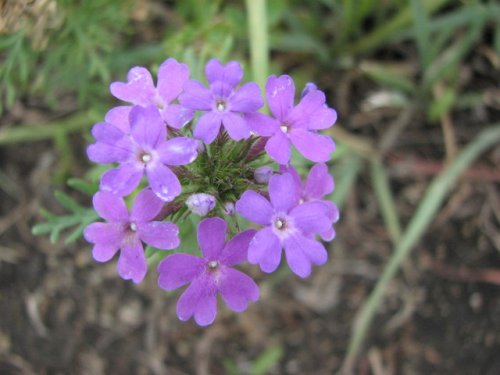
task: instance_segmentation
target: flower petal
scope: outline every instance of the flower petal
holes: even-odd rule
[[[259,289],[256,283],[250,277],[243,273],[233,269],[229,268],[225,270],[224,279],[219,288],[222,297],[227,306],[236,312],[242,312],[247,308],[250,301],[256,302],[259,297]]]
[[[217,59],[213,58],[206,63],[205,71],[207,79],[210,84],[217,81],[220,81],[230,86],[235,87],[240,82],[243,77],[243,71],[240,63],[235,61],[231,61],[224,65]]]
[[[229,112],[222,115],[222,122],[224,127],[228,134],[233,140],[238,141],[249,138],[250,136],[250,130],[248,125],[245,120],[241,116],[235,113]]]
[[[224,248],[227,231],[227,224],[223,219],[216,217],[212,218],[208,218],[201,221],[198,226],[197,235],[198,243],[204,257],[208,260],[219,260],[219,255]]]
[[[122,247],[121,250],[117,266],[119,275],[126,280],[131,280],[135,283],[140,283],[144,278],[147,272],[147,263],[141,241],[134,241],[133,243]]]
[[[287,117],[286,120],[296,128],[298,127],[308,129],[310,125],[312,119],[314,115],[323,109],[325,109],[325,96],[323,92],[319,90],[312,90],[305,95],[301,100],[298,105],[294,107]]]
[[[244,118],[249,126],[251,131],[255,132],[257,135],[266,137],[271,136],[280,130],[280,123],[273,118],[267,115],[258,112],[254,112],[245,114]]]
[[[106,262],[112,259],[114,256],[118,251],[119,247],[115,246],[116,245],[98,243],[96,244],[95,244],[92,250],[92,254],[94,259],[98,262]]]
[[[158,81],[157,88],[158,92],[165,102],[165,103],[169,103],[175,99],[182,91],[185,83],[189,77],[189,69],[187,65],[179,62],[173,58],[169,58],[160,65],[158,72]]]
[[[100,183],[100,190],[120,196],[125,196],[130,194],[139,184],[144,172],[142,168],[138,167],[138,165],[134,163],[124,163],[118,167],[109,170],[102,175]]]
[[[93,197],[93,206],[98,215],[104,219],[110,222],[114,222],[123,223],[129,221],[129,215],[128,210],[122,197],[120,197],[105,191],[101,191],[96,193]]]
[[[295,88],[293,80],[289,75],[281,75],[279,78],[273,75],[268,78],[266,86],[266,94],[269,107],[274,116],[281,122],[283,122],[293,107],[294,102]]]
[[[273,205],[275,212],[281,212],[288,213],[290,209],[291,209],[297,205],[299,200],[299,195],[297,191],[297,187],[293,177],[290,173],[286,173],[281,175],[274,175],[270,178],[269,185],[269,193],[272,206]]]
[[[304,278],[309,276],[311,272],[311,264],[322,265],[327,261],[327,253],[324,247],[320,242],[301,235],[296,235],[288,237],[285,241],[284,245],[287,262],[292,271],[299,276]]]
[[[108,247],[112,247],[117,250],[120,246],[124,235],[124,225],[116,223],[108,223],[96,222],[91,224],[86,227],[83,233],[85,240],[91,243],[96,244],[102,245]]]
[[[253,264],[259,264],[262,271],[270,273],[276,270],[280,263],[281,258],[282,246],[277,236],[275,235],[269,226],[258,231],[249,244],[248,253],[248,261]]]
[[[303,129],[291,130],[290,137],[292,142],[299,152],[306,158],[314,162],[327,162],[330,158],[330,154],[334,151],[335,147],[333,140],[329,137],[321,135]]]
[[[271,221],[271,217],[273,214],[273,209],[271,205],[268,200],[261,195],[256,192],[251,190],[247,190],[242,194],[240,198],[236,203],[236,211],[242,216],[246,219],[258,224],[264,225],[268,225]]]
[[[322,240],[327,242],[331,241],[335,238],[336,234],[335,229],[332,227],[326,231],[319,234]]]
[[[181,186],[179,181],[176,175],[166,166],[157,162],[155,165],[149,166],[146,169],[146,173],[151,187],[155,194],[161,199],[167,202],[171,201],[181,193]]]
[[[220,254],[219,259],[221,263],[231,267],[232,266],[242,263],[246,261],[248,257],[248,247],[251,241],[255,235],[257,231],[250,229],[242,232],[234,236],[231,240],[227,242]]]
[[[211,109],[213,100],[212,95],[209,89],[208,89],[199,82],[194,80],[188,80],[184,85],[184,91],[180,94],[178,99],[180,104],[185,107],[190,108],[194,110],[199,110],[206,111]]]
[[[131,151],[129,148],[130,143],[128,139],[124,138],[113,143],[97,142],[88,146],[87,149],[87,155],[90,160],[97,163],[106,164],[118,162],[123,162],[129,159],[131,155]]]
[[[121,100],[135,104],[145,106],[151,103],[151,99],[155,94],[155,87],[151,75],[147,69],[143,67],[135,67],[130,69],[127,77],[128,81],[127,83],[119,82],[113,82],[110,86],[110,90],[113,96]]]
[[[125,134],[123,131],[113,124],[108,122],[103,122],[95,124],[92,128],[91,133],[94,138],[99,142],[106,142],[110,143],[115,142],[119,140],[125,136]]]
[[[325,206],[322,202],[316,201],[314,202],[307,202],[299,205],[290,211],[290,216],[293,217],[296,227],[301,230],[302,233],[309,234],[314,234],[326,231],[331,227],[331,220],[325,215]]]
[[[192,162],[196,159],[198,150],[199,141],[191,138],[183,137],[176,137],[162,143],[158,148],[158,152],[160,156],[162,163],[175,166],[188,164]]]
[[[119,106],[113,108],[106,113],[105,118],[105,122],[109,123],[120,129],[120,130],[126,134],[130,133],[129,115],[132,108],[132,106]]]
[[[130,215],[130,220],[134,222],[147,222],[152,220],[158,215],[160,211],[163,207],[165,202],[158,198],[154,192],[149,188],[145,188],[139,192],[134,201],[132,207]]]
[[[268,142],[266,144],[265,149],[268,155],[279,164],[288,164],[291,154],[290,142],[288,138],[281,131],[277,131],[273,136],[269,138]]]
[[[325,107],[318,110],[311,115],[308,126],[308,129],[317,130],[326,129],[332,126],[336,122],[337,118],[337,112],[331,108]]]
[[[156,248],[164,250],[169,250],[177,248],[180,244],[179,235],[179,229],[176,224],[169,222],[151,221],[153,222],[141,223],[137,224],[138,229],[138,234],[141,240],[147,244]]]
[[[235,91],[229,99],[231,106],[231,110],[237,112],[242,112],[246,113],[250,112],[254,112],[263,106],[264,102],[263,98],[261,97],[260,90],[259,86],[254,82],[248,82]]]
[[[221,124],[221,118],[220,114],[212,112],[207,112],[199,118],[199,119],[194,130],[193,135],[195,138],[203,140],[204,143],[209,144],[213,142],[217,136],[219,132]]]
[[[161,262],[158,267],[159,276],[158,281],[158,285],[163,289],[168,291],[176,289],[192,281],[203,272],[205,263],[203,259],[193,255],[178,253],[170,255]]]
[[[194,111],[191,109],[178,104],[169,104],[162,112],[162,116],[167,125],[173,128],[180,129],[185,126],[188,122],[192,120],[194,116]]]
[[[177,314],[180,320],[186,321],[194,315],[196,323],[201,326],[206,326],[212,323],[215,319],[217,311],[217,301],[216,297],[217,289],[212,279],[208,277],[199,277],[192,282],[190,286],[186,289],[177,302]]]
[[[155,106],[150,106],[146,107],[134,106],[130,113],[131,135],[136,142],[141,145],[146,145],[152,148],[154,148],[166,139],[166,127],[158,110]]]
[[[321,163],[313,166],[310,171],[307,178],[304,190],[304,195],[306,198],[319,199],[323,198],[326,195],[331,193],[334,189],[334,181],[332,176],[328,173],[328,169],[327,164]]]

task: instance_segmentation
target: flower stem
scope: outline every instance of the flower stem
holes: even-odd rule
[[[267,17],[267,5],[266,0],[246,0],[246,5],[248,17],[248,30],[250,42],[250,49],[253,78],[259,85],[262,88],[264,88],[268,74],[269,58],[268,32]]]

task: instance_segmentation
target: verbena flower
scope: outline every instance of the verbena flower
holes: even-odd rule
[[[245,116],[254,132],[262,136],[269,137],[265,148],[269,156],[280,164],[288,164],[291,153],[291,144],[293,144],[304,157],[315,162],[326,162],[336,146],[331,138],[317,133],[317,131],[331,127],[336,121],[337,115],[335,111],[325,105],[325,95],[313,86],[307,87],[307,91],[298,104],[294,106],[295,87],[292,78],[287,75],[283,75],[279,77],[273,75],[268,78],[266,86],[266,94],[269,107],[274,117],[258,113],[249,114]]]
[[[130,194],[139,184],[144,174],[146,174],[151,187],[157,196],[166,201],[170,201],[180,194],[181,186],[177,177],[168,166],[177,166],[191,163],[197,156],[198,141],[194,139],[185,137],[178,137],[166,140],[166,129],[158,111],[153,106],[145,107],[135,106],[130,112],[129,118],[130,124],[130,136],[124,133],[116,127],[106,123],[98,123],[93,127],[92,132],[97,142],[88,147],[87,152],[90,160],[100,163],[108,163],[117,162],[121,165],[104,173],[101,179],[100,190],[123,196]]]
[[[217,311],[217,296],[219,292],[226,304],[234,311],[241,312],[246,309],[250,301],[256,301],[259,296],[259,288],[250,277],[232,267],[245,261],[247,257],[247,249],[250,241],[255,234],[255,230],[247,230],[238,234],[226,243],[227,223],[220,218],[215,217],[202,220],[198,227],[198,242],[202,253],[202,257],[186,254],[174,254],[169,256],[159,264],[158,269],[159,274],[158,283],[161,288],[167,290],[174,290],[190,282],[189,287],[184,291],[177,303],[177,314],[180,320],[186,321],[194,315],[194,319],[199,325],[204,326],[211,324],[215,319]]]
[[[187,206],[191,212],[200,216],[205,216],[216,207],[216,198],[212,195],[204,193],[197,193],[189,196],[186,201]]]
[[[137,196],[129,213],[123,199],[108,192],[99,192],[94,195],[93,202],[95,211],[107,222],[95,222],[86,227],[84,231],[84,238],[89,242],[94,244],[93,251],[93,258],[100,262],[108,262],[120,249],[120,254],[117,267],[119,275],[124,279],[130,279],[136,283],[141,282],[147,273],[147,265],[142,242],[157,248],[167,250],[176,248],[179,244],[179,229],[175,223],[154,221],[164,204],[150,189],[144,189]]]
[[[327,253],[323,245],[311,237],[317,233],[322,233],[330,229],[331,221],[326,215],[324,205],[319,202],[308,202],[300,203],[300,195],[291,173],[271,176],[269,183],[270,202],[257,192],[251,190],[245,191],[241,197],[236,203],[236,211],[245,218],[264,227],[260,229],[250,243],[248,251],[248,262],[258,264],[265,273],[273,272],[279,266],[282,250],[284,248],[288,265],[294,273],[302,277],[310,276],[312,264],[321,265],[327,261]]]
[[[178,62],[171,57],[160,65],[158,72],[158,82],[156,88],[150,73],[145,67],[135,67],[129,70],[127,78],[128,82],[113,82],[110,86],[111,93],[117,98],[135,105],[146,106],[153,105],[158,109],[161,114],[163,119],[168,126],[179,129],[189,122],[193,117],[193,111],[178,104],[172,104],[182,91],[183,87],[189,76],[189,69],[187,65]],[[123,111],[130,110],[132,107],[124,107]]]
[[[289,172],[293,176],[297,191],[299,192],[299,203],[314,201],[319,202],[324,205],[325,214],[329,219],[332,224],[336,223],[339,218],[339,211],[336,205],[331,201],[321,199],[335,190],[334,189],[334,179],[328,172],[327,164],[322,163],[316,164],[310,170],[305,183],[302,183],[301,178],[293,166],[282,167],[281,172]],[[335,228],[331,225],[327,231],[321,232],[319,234],[324,241],[331,241],[335,236]]]
[[[274,172],[272,168],[267,166],[262,166],[264,167],[257,168],[254,173],[254,177],[256,182],[260,184],[266,184],[268,183],[270,178],[273,174]]]
[[[250,129],[245,119],[241,115],[254,112],[263,106],[263,102],[258,85],[253,82],[246,83],[236,90],[236,87],[243,77],[243,71],[240,64],[234,60],[223,66],[217,59],[211,59],[204,68],[209,84],[209,89],[196,80],[189,80],[184,86],[184,91],[179,97],[179,101],[184,107],[206,112],[199,119],[194,130],[194,137],[201,139],[208,144],[212,143],[218,134],[222,125],[233,140],[238,141],[250,137]]]

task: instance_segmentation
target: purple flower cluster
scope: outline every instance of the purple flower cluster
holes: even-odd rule
[[[288,265],[292,272],[301,277],[310,276],[313,265],[323,265],[327,260],[327,250],[320,240],[329,241],[335,237],[334,224],[339,218],[337,206],[325,197],[334,190],[334,182],[326,164],[335,146],[331,138],[318,132],[333,126],[337,113],[327,105],[324,93],[311,83],[306,85],[299,102],[295,106],[295,86],[292,78],[286,75],[269,77],[265,88],[266,100],[272,116],[258,112],[265,104],[259,86],[253,82],[242,83],[243,69],[235,60],[224,65],[214,58],[204,67],[208,86],[190,77],[189,67],[169,57],[159,68],[156,86],[149,71],[141,66],[129,70],[126,82],[113,82],[109,89],[115,97],[131,104],[112,108],[101,122],[94,125],[91,132],[96,141],[87,148],[89,160],[109,167],[101,176],[99,188],[93,199],[94,209],[105,222],[92,223],[84,231],[84,238],[93,245],[93,258],[99,262],[108,262],[119,252],[117,268],[121,278],[138,283],[146,277],[149,261],[146,254],[155,254],[154,259],[162,259],[158,266],[158,285],[165,290],[173,290],[189,284],[177,302],[177,316],[182,320],[193,318],[200,326],[211,324],[216,318],[218,293],[230,309],[240,313],[259,298],[259,288],[251,278],[234,267],[243,263],[258,264],[262,271],[269,273],[279,268],[283,250]],[[185,228],[201,216],[197,231],[199,249],[190,249],[201,256],[186,253],[164,254],[159,251],[176,249],[183,239],[179,227]],[[315,163],[304,182],[291,163],[291,145],[305,158]],[[238,215],[257,225],[255,229],[239,230]]]

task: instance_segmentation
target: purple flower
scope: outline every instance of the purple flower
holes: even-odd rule
[[[209,89],[196,80],[189,80],[184,86],[184,91],[179,97],[179,101],[184,107],[207,112],[200,117],[194,130],[194,137],[201,139],[208,144],[212,143],[218,134],[222,124],[230,137],[236,141],[248,138],[250,134],[250,130],[245,118],[240,115],[254,112],[263,106],[263,102],[258,85],[253,82],[247,83],[236,89],[243,76],[243,71],[240,64],[234,60],[223,66],[217,59],[211,59],[204,68],[209,84]]]
[[[294,273],[302,277],[307,277],[311,272],[311,264],[322,265],[327,261],[327,253],[323,245],[310,237],[316,233],[321,233],[329,230],[331,221],[325,214],[325,210],[323,204],[319,202],[310,202],[300,203],[299,192],[291,174],[287,173],[280,175],[275,175],[270,178],[269,185],[270,202],[257,192],[249,190],[245,191],[236,203],[236,210],[242,216],[251,221],[264,226],[253,238],[248,249],[248,262],[259,265],[264,272],[273,272],[279,266],[282,250],[284,248],[288,265]]]
[[[266,184],[268,183],[270,178],[273,174],[274,172],[272,168],[267,166],[257,168],[254,172],[254,177],[256,182],[260,184]]]
[[[334,179],[328,172],[327,164],[321,163],[313,166],[308,175],[305,184],[303,184],[296,170],[290,165],[286,167],[282,166],[280,169],[281,172],[288,172],[293,176],[297,191],[299,192],[299,202],[301,203],[314,201],[319,202],[324,205],[325,214],[330,220],[332,224],[337,222],[339,218],[339,211],[337,207],[333,202],[321,199],[331,193],[334,189]],[[319,234],[324,241],[331,241],[335,236],[335,231],[332,225],[327,231],[319,233]]]
[[[130,215],[123,199],[108,192],[99,192],[94,195],[93,202],[94,208],[100,216],[108,222],[98,222],[90,224],[84,231],[84,238],[89,242],[94,244],[93,253],[94,259],[99,262],[108,262],[120,249],[120,255],[117,266],[119,275],[124,279],[130,279],[137,283],[141,282],[146,275],[147,265],[142,242],[160,249],[174,249],[179,245],[178,228],[174,223],[154,221],[164,204],[150,189],[144,189],[137,196],[133,204]]]
[[[270,157],[280,164],[288,164],[291,152],[290,142],[306,158],[315,162],[324,162],[328,160],[335,147],[333,140],[329,137],[318,134],[318,130],[329,128],[335,123],[337,116],[335,110],[327,107],[325,103],[325,95],[319,90],[310,85],[306,88],[306,92],[298,105],[294,106],[295,85],[292,79],[287,75],[269,77],[266,86],[267,101],[274,118],[258,113],[249,114],[245,116],[249,123],[252,130],[261,136],[270,137],[265,148]]]
[[[198,193],[190,195],[186,201],[186,204],[190,211],[200,216],[206,216],[209,212],[215,208],[216,204],[216,198],[212,195],[204,193]]]
[[[178,104],[171,104],[179,95],[182,91],[183,86],[189,77],[189,69],[186,64],[178,63],[174,58],[169,58],[159,66],[158,77],[158,83],[155,88],[151,73],[144,67],[135,67],[129,70],[126,83],[120,82],[113,82],[110,86],[111,93],[117,98],[135,105],[145,106],[155,105],[160,112],[164,121],[167,125],[178,129],[182,127],[193,118],[193,111]]]
[[[129,118],[130,126],[130,135],[125,134],[122,130],[107,123],[97,123],[91,131],[97,142],[88,147],[87,153],[90,160],[100,163],[108,163],[119,162],[119,166],[104,173],[101,179],[100,189],[121,196],[128,195],[137,187],[145,173],[152,189],[156,195],[165,201],[170,201],[180,194],[181,186],[177,177],[167,165],[179,166],[191,163],[197,155],[198,140],[184,137],[178,137],[166,140],[166,129],[158,111],[152,106],[146,107],[134,106],[130,112]]]
[[[180,253],[171,255],[161,262],[158,267],[159,275],[158,283],[161,288],[170,291],[189,283],[189,286],[180,297],[177,304],[177,316],[184,322],[193,316],[198,325],[205,326],[211,324],[215,319],[217,308],[217,294],[220,293],[225,303],[234,311],[241,312],[246,309],[250,301],[256,301],[259,296],[259,289],[253,280],[245,274],[232,268],[233,266],[246,261],[248,244],[255,234],[255,230],[248,230],[240,233],[226,243],[227,223],[220,218],[216,217],[202,220],[198,227],[198,241],[203,257]]]

